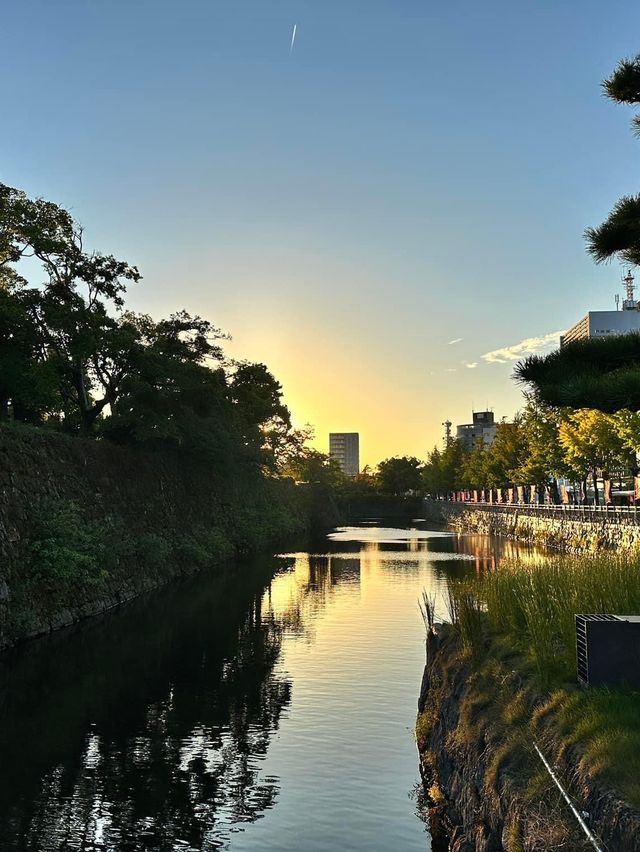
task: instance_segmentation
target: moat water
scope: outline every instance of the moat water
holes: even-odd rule
[[[448,578],[494,567],[505,556],[529,553],[511,542],[430,530],[417,521],[400,528],[373,522],[337,530],[310,550],[257,559],[217,578],[202,576],[146,596],[121,610],[0,657],[0,850],[162,850],[230,850],[234,852],[378,852],[430,850],[430,839],[417,801],[418,764],[413,730],[424,657],[424,629],[418,604],[423,588],[437,595],[439,614],[446,618],[445,595]]]

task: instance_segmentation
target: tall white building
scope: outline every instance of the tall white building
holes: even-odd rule
[[[329,456],[337,461],[342,471],[348,476],[357,476],[359,473],[359,433],[330,433],[329,438]]]
[[[591,311],[563,335],[559,338],[561,347],[576,340],[618,335],[640,330],[640,303],[634,299],[634,278],[629,271],[627,275],[623,280],[626,290],[626,299],[622,302],[622,310],[606,311]]]
[[[472,423],[468,424],[461,424],[456,427],[456,437],[464,446],[468,451],[472,451],[481,441],[485,446],[489,446],[495,438],[497,426],[493,411],[480,411],[478,412],[472,412]]]

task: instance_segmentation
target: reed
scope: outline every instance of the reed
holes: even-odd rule
[[[612,613],[624,615],[640,613],[640,554],[603,553],[580,557],[553,557],[537,564],[526,564],[516,561],[507,561],[495,572],[468,582],[464,594],[473,596],[483,604],[490,631],[507,639],[512,646],[529,657],[538,674],[541,686],[547,687],[556,682],[575,677],[575,613]],[[454,595],[459,599],[463,593],[454,587]],[[478,642],[477,632],[469,632],[468,637],[475,636]]]

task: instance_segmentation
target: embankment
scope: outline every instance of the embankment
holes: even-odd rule
[[[292,481],[271,480],[243,467],[219,470],[176,452],[146,452],[41,430],[7,425],[0,428],[0,650],[27,638],[64,626],[118,604],[174,578],[219,565],[239,554],[273,546],[292,536],[337,523],[337,513],[328,496],[314,488],[297,487]]]
[[[427,660],[420,697],[416,732],[424,787],[434,811],[434,824],[441,826],[445,839],[443,847],[455,852],[531,852],[558,849],[583,850],[592,849],[533,750],[532,743],[537,742],[558,773],[594,833],[600,838],[608,852],[640,852],[640,813],[624,801],[615,790],[594,775],[594,766],[585,766],[578,739],[562,735],[553,711],[553,700],[522,683],[514,663],[507,658],[475,660],[462,648],[454,628],[442,625],[427,639]]]
[[[502,536],[570,553],[586,553],[608,548],[629,549],[640,545],[640,514],[637,522],[633,515],[617,514],[613,512],[583,516],[578,512],[563,511],[559,506],[557,510],[541,509],[524,506],[475,507],[470,505],[440,501],[425,500],[425,517],[434,522],[445,524],[457,531]]]

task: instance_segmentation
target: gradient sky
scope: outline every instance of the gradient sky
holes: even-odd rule
[[[423,456],[442,437],[441,421],[467,422],[472,408],[492,407],[498,417],[514,414],[521,394],[509,377],[514,362],[494,363],[482,355],[567,328],[590,309],[608,309],[621,288],[619,266],[595,267],[585,253],[582,230],[601,221],[620,194],[639,190],[640,143],[629,132],[630,111],[604,100],[599,85],[621,57],[640,52],[640,5],[636,2],[426,2],[395,0],[23,0],[3,3],[0,78],[3,119],[0,135],[0,180],[67,206],[84,225],[89,243],[139,265],[145,280],[130,290],[129,305],[159,317],[180,307],[202,314],[232,334],[231,355],[266,362],[282,383],[297,424],[314,423],[319,448],[327,450],[329,430],[360,431],[363,464],[402,452]],[[293,24],[298,25],[295,49],[288,52]]]

